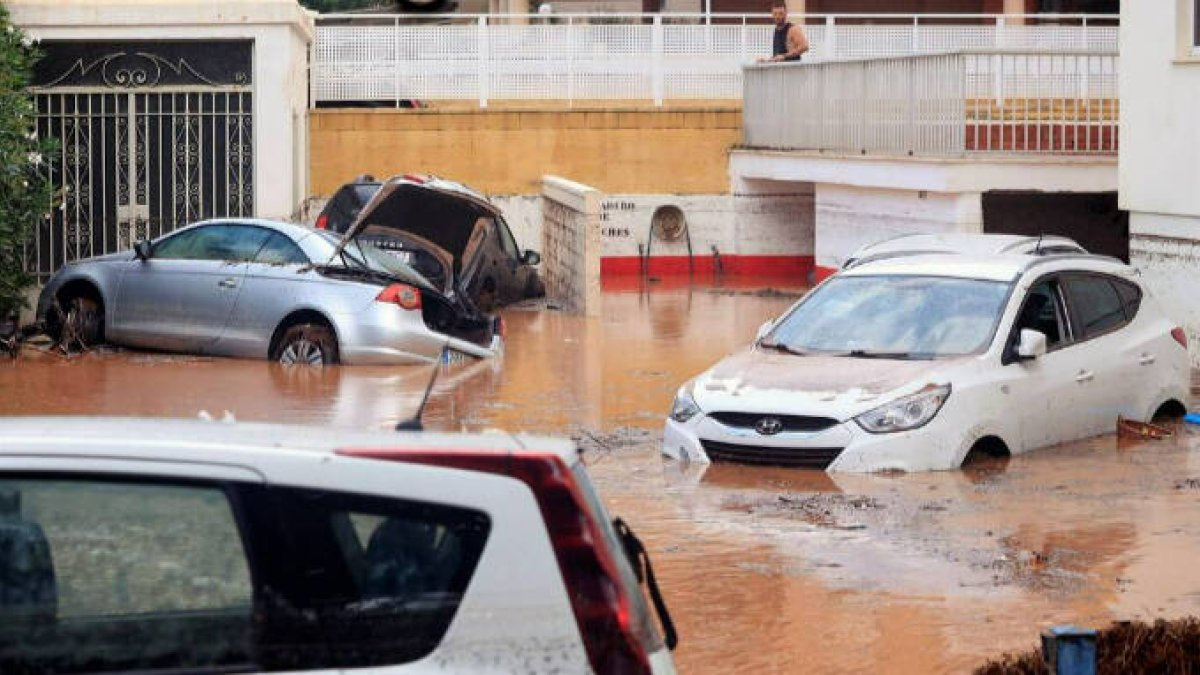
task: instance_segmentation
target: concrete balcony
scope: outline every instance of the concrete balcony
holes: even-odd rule
[[[1072,236],[1092,250],[1122,257],[1128,256],[1127,218],[1116,206],[1118,130],[1117,53],[1110,51],[1042,50],[976,50],[860,60],[748,66],[744,73],[743,143],[729,158],[733,193],[812,193],[813,212],[797,217],[812,234],[817,269],[827,274],[862,244],[909,233],[990,232],[1037,235],[1042,233]]]
[[[1116,155],[1118,142],[1117,53],[1106,51],[1043,51],[985,50],[836,62],[756,65],[745,68],[744,148],[811,151],[891,156],[946,157],[996,153],[1027,153],[1085,155]]]

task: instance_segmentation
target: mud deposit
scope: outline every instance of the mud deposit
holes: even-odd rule
[[[956,472],[881,476],[835,476],[803,471],[727,466],[691,470],[660,460],[661,420],[678,385],[751,339],[758,325],[792,303],[801,290],[774,279],[735,288],[659,283],[606,292],[602,317],[588,320],[537,307],[508,311],[509,345],[504,361],[445,368],[426,414],[427,427],[444,430],[500,428],[572,436],[586,449],[593,474],[612,510],[626,518],[647,542],[683,640],[675,658],[682,673],[866,672],[919,673],[966,671],[1001,653],[1032,649],[1041,628],[1064,621],[1100,627],[1119,619],[1177,618],[1200,609],[1200,427],[1182,428],[1168,441],[1133,443],[1106,437]],[[29,350],[17,361],[0,361],[0,412],[7,414],[83,414],[223,417],[387,429],[415,409],[430,370],[423,368],[284,369],[261,362],[178,357],[114,351],[67,360]]]

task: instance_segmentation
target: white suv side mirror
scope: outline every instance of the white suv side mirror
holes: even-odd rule
[[[756,342],[762,340],[766,335],[774,326],[774,320],[768,320],[759,327],[757,331],[755,340]]]
[[[1046,354],[1047,350],[1047,338],[1044,333],[1030,329],[1022,329],[1020,332],[1016,353],[1019,360],[1033,360]]]

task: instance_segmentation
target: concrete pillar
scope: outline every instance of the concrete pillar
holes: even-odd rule
[[[806,10],[806,0],[786,0],[786,3],[789,14],[793,16],[797,21],[802,18]],[[766,3],[766,7],[770,8],[770,3]]]
[[[1025,0],[1004,0],[1003,5],[1003,13],[1010,16],[1006,17],[1006,23],[1009,25],[1020,25],[1024,23],[1024,19],[1018,15],[1026,13],[1026,4]]]
[[[547,297],[560,303],[563,309],[588,316],[598,316],[600,312],[600,262],[602,253],[601,228],[603,194],[591,187],[553,176],[545,176],[542,183],[543,209],[542,253],[543,261],[541,273],[546,286]]]
[[[489,4],[491,13],[510,14],[528,14],[530,11],[530,0],[490,0]],[[523,20],[508,20],[509,23],[527,23]]]

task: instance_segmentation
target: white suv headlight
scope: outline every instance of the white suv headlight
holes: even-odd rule
[[[686,385],[680,388],[674,400],[670,414],[670,418],[679,423],[685,423],[702,412],[689,392],[690,386]]]
[[[877,434],[890,433],[911,430],[925,425],[936,415],[950,394],[951,388],[949,384],[940,386],[930,386],[915,394],[897,400],[860,415],[853,419],[866,431]]]

